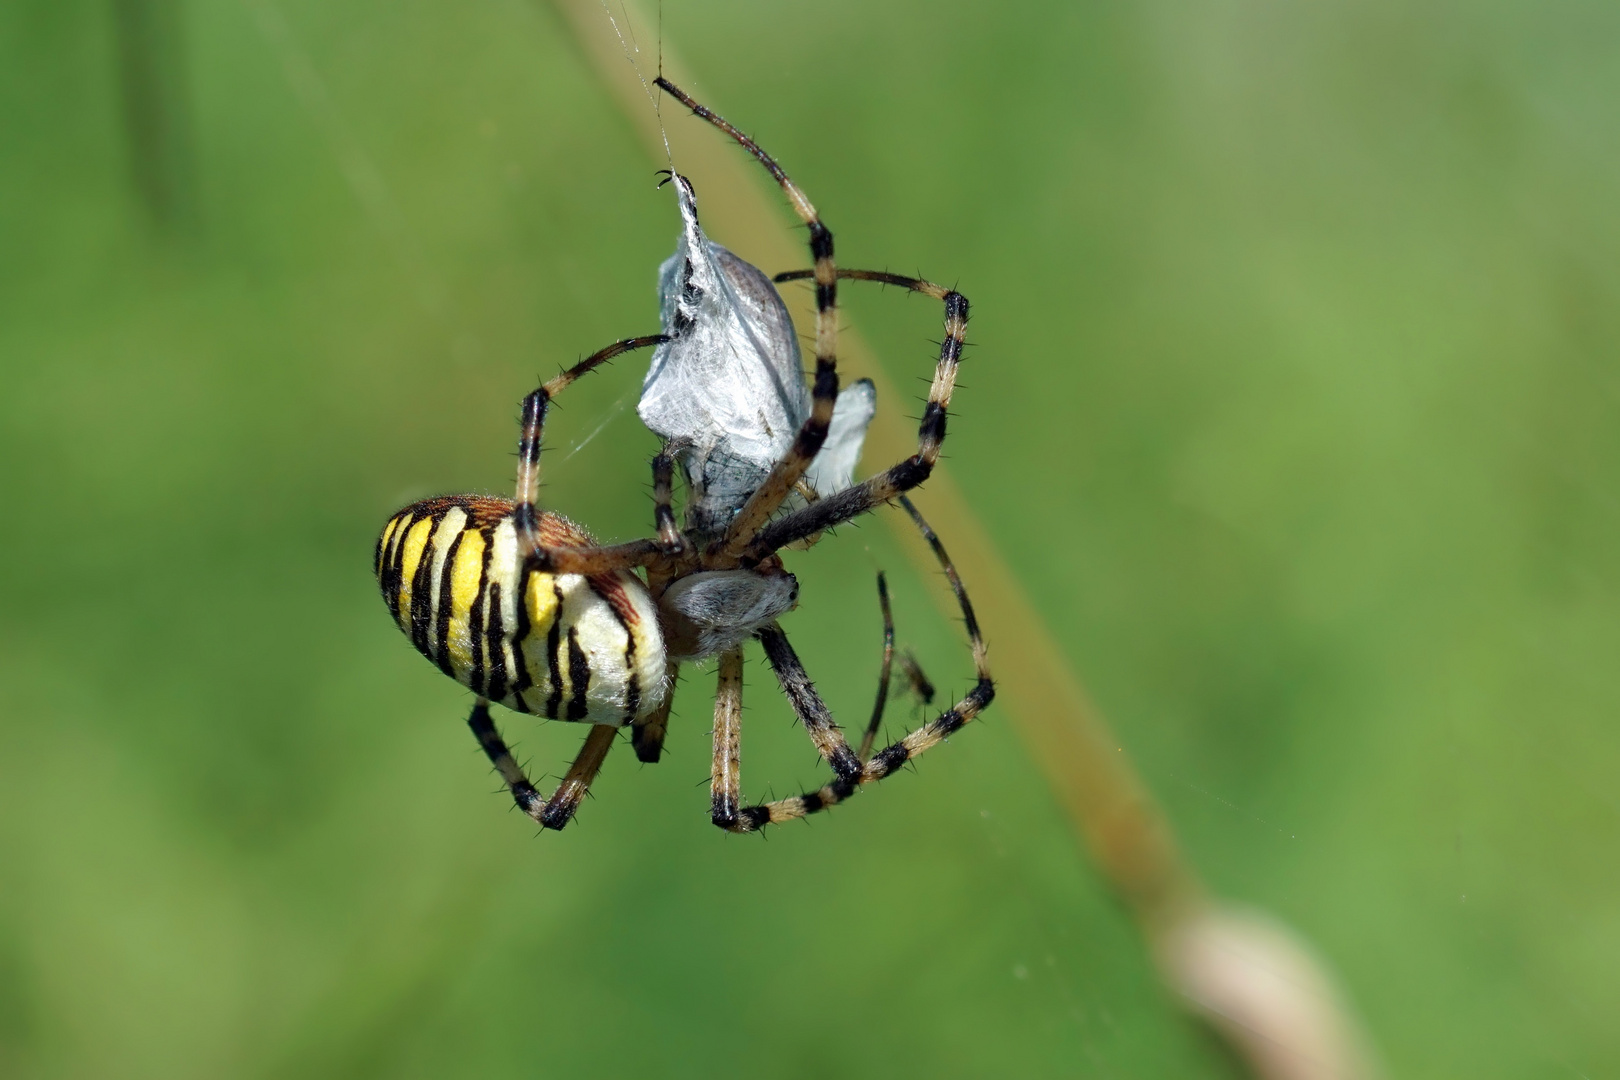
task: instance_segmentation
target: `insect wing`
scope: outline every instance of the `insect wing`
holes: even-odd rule
[[[810,466],[806,478],[818,495],[828,496],[851,486],[868,427],[875,413],[875,386],[870,380],[862,379],[842,389],[836,401],[826,440]]]

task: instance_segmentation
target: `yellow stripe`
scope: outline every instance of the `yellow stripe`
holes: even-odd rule
[[[555,575],[534,571],[529,573],[525,585],[524,601],[529,622],[529,633],[526,642],[518,643],[520,655],[539,661],[538,669],[531,670],[532,686],[525,696],[530,711],[543,715],[547,700],[554,689],[550,676],[549,657],[546,648],[548,635],[559,613]]]
[[[471,608],[479,592],[481,566],[485,543],[483,535],[474,528],[463,533],[452,570],[451,589],[451,611],[448,628],[448,652],[459,679],[466,680],[473,664],[473,658],[470,647],[470,624]]]
[[[445,514],[429,542],[432,550],[432,558],[430,576],[430,609],[432,617],[429,641],[430,657],[437,653],[440,643],[437,639],[438,618],[441,606],[448,601],[441,593],[444,566],[450,550],[468,520],[465,512],[459,508],[453,508]]]
[[[528,575],[526,600],[530,625],[530,635],[543,640],[549,632],[557,610],[554,575],[536,571]]]
[[[431,517],[425,517],[412,524],[404,537],[401,567],[401,585],[397,604],[396,613],[400,626],[408,632],[410,628],[410,613],[413,581],[433,524]]]

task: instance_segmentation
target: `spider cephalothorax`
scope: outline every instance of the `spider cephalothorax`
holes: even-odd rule
[[[718,657],[711,817],[730,831],[749,831],[823,809],[892,772],[978,715],[994,694],[974,614],[942,546],[903,494],[926,480],[938,458],[967,319],[967,299],[930,282],[880,272],[836,270],[831,235],[806,197],[753,141],[661,78],[657,84],[736,140],[772,173],[809,229],[814,268],[777,275],[774,282],[813,278],[816,292],[815,370],[807,388],[793,326],[773,280],[702,234],[691,184],[671,173],[684,226],[676,252],[660,269],[663,333],[614,342],[524,398],[515,499],[449,495],[412,504],[388,521],[377,546],[375,565],[382,591],[400,627],[424,655],[478,696],[469,723],[521,808],[547,828],[561,829],[572,817],[621,727],[629,726],[638,758],[658,761],[666,729],[678,664]],[[797,603],[798,585],[777,553],[894,499],[902,502],[934,547],[964,611],[978,676],[974,687],[956,706],[869,758],[886,691],[893,634],[881,579],[887,643],[878,703],[859,752],[851,749],[776,621]],[[573,381],[616,355],[656,345],[637,414],[666,444],[653,463],[656,538],[600,547],[579,526],[536,505],[542,428],[550,399]],[[945,332],[914,455],[858,485],[851,479],[876,402],[870,381],[840,390],[835,358],[837,281],[880,281],[932,296],[945,306]],[[749,807],[738,801],[742,647],[750,638],[759,640],[782,688],[835,778],[817,792]],[[511,756],[488,713],[491,701],[521,712],[593,725],[580,754],[557,791],[543,799]],[[689,491],[682,522],[672,508],[672,482],[677,465]]]

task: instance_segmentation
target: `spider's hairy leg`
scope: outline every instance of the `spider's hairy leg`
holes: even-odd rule
[[[679,662],[669,661],[666,665],[667,690],[663,704],[646,718],[635,722],[631,729],[631,743],[638,760],[644,763],[657,763],[660,759],[667,731],[679,669]]]
[[[740,734],[743,655],[741,645],[723,652],[720,656],[713,731],[713,757],[711,775],[711,821],[717,826],[730,832],[748,832],[757,829],[765,820],[757,810],[743,811],[739,808],[740,776]]]
[[[994,684],[989,672],[986,647],[973,609],[959,575],[937,535],[909,499],[902,495],[899,500],[924,536],[941,565],[960,607],[969,638],[976,671],[976,684],[961,701],[932,721],[881,751],[866,763],[862,783],[883,779],[910,760],[938,743],[976,717],[994,698]]]
[[[757,634],[778,682],[821,756],[831,767],[839,780],[856,781],[862,772],[862,765],[829,710],[821,699],[792,646],[778,624],[772,623],[759,630]]]
[[[883,649],[878,688],[872,715],[858,751],[858,757],[863,764],[868,760],[872,745],[882,720],[888,698],[894,654],[894,625],[885,575],[880,571],[877,576],[877,585],[884,626]]]
[[[684,555],[690,549],[690,543],[678,528],[673,509],[673,478],[675,457],[667,446],[654,457],[652,463],[655,528],[660,542],[664,545],[669,555]]]
[[[542,799],[502,739],[489,712],[489,701],[480,697],[475,704],[468,722],[480,745],[508,787],[518,808],[546,829],[561,830],[572,820],[613,743],[618,728],[611,725],[593,725],[580,752],[563,780],[549,799]]]
[[[520,546],[537,569],[553,573],[599,574],[642,566],[666,556],[661,544],[647,539],[609,547],[574,548],[545,546],[540,538],[537,499],[539,486],[541,442],[546,415],[551,399],[577,379],[607,361],[626,352],[663,343],[670,339],[661,334],[620,340],[596,352],[553,378],[526,396],[523,401],[513,518]]]
[[[665,446],[652,461],[655,528],[666,555],[678,559],[692,555],[691,544],[677,526],[672,506],[672,493],[675,459],[672,446]],[[666,694],[662,705],[647,717],[634,723],[631,732],[631,743],[638,759],[644,763],[657,763],[661,757],[680,667],[678,662],[669,661],[665,667]],[[649,565],[647,585],[654,596],[660,596],[681,567],[678,562],[669,566]]]
[[[882,780],[977,717],[992,701],[996,690],[988,668],[985,646],[970,601],[954,567],[938,537],[909,500],[902,496],[900,501],[927,539],[948,578],[961,610],[970,641],[977,677],[975,686],[951,708],[862,763],[856,776],[849,779],[835,767],[836,779],[817,791],[744,809],[739,813],[762,815],[766,824],[796,819],[825,809],[846,799],[861,785]],[[799,699],[788,693],[796,711],[800,708]],[[806,680],[809,695],[821,702]]]
[[[696,115],[717,127],[757,159],[780,185],[796,213],[808,228],[816,292],[815,376],[813,380],[811,412],[797,434],[795,441],[732,520],[724,536],[710,553],[721,564],[732,561],[751,544],[757,532],[793,490],[826,440],[839,387],[836,363],[837,318],[836,314],[837,280],[832,232],[824,225],[812,203],[772,157],[738,129],[661,76],[655,83],[687,106]]]
[[[747,552],[749,558],[758,558],[858,516],[922,484],[935,468],[946,433],[947,414],[964,345],[970,306],[965,295],[921,279],[880,271],[838,270],[837,277],[899,286],[943,302],[944,332],[929,395],[919,428],[917,453],[880,474],[764,526]],[[809,278],[816,272],[801,270],[778,274],[773,280],[778,283]]]

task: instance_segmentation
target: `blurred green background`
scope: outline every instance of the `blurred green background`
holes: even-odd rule
[[[1224,1049],[1178,1011],[1003,718],[992,717],[852,806],[761,840],[721,836],[706,823],[710,676],[688,674],[663,765],[615,752],[575,828],[543,836],[512,810],[463,725],[468,700],[391,629],[368,568],[377,527],[398,504],[441,490],[509,490],[518,398],[561,362],[656,324],[654,269],[673,246],[677,218],[627,120],[544,2],[15,0],[0,7],[0,617],[0,1076],[23,1077],[666,1075],[1238,1076]],[[1304,931],[1341,975],[1394,1076],[1593,1077],[1620,1074],[1620,662],[1620,123],[1620,8],[1610,3],[1105,0],[1027,5],[665,0],[663,31],[718,105],[780,157],[837,230],[842,263],[922,271],[964,289],[976,314],[948,463],[1210,882]],[[878,654],[872,571],[890,570],[901,634],[947,690],[966,684],[967,652],[883,527],[864,527],[790,560],[806,587],[788,629],[839,716],[865,716]],[[571,390],[550,430],[546,499],[608,538],[646,530],[648,436],[633,416],[639,357]],[[821,773],[757,657],[750,663],[744,792],[790,792]],[[847,290],[845,311],[907,388],[928,371],[938,312],[919,299]],[[502,725],[537,772],[561,773],[582,732],[506,715]],[[1029,630],[988,626],[993,656]]]

